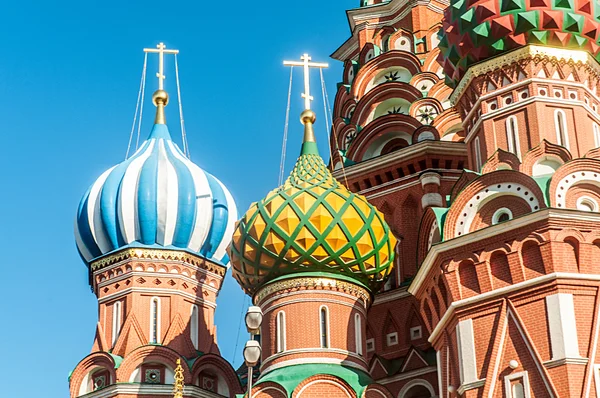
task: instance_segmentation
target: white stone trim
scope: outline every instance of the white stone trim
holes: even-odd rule
[[[569,358],[581,358],[579,351],[573,295],[566,293],[558,293],[551,295],[545,297],[546,309],[553,361]]]
[[[566,118],[566,113],[561,109],[556,109],[554,112],[555,130],[556,134],[557,144],[564,147],[568,150],[570,149],[569,142],[569,135],[567,123]],[[563,135],[564,133],[564,141],[563,139]]]
[[[405,394],[408,393],[411,388],[415,386],[423,386],[428,389],[428,390],[432,397],[435,397],[435,391],[432,385],[427,381],[423,379],[414,379],[405,384],[399,392],[398,394],[398,398],[404,398]]]
[[[359,313],[355,313],[354,317],[355,335],[355,344],[356,350],[355,350],[357,355],[363,355],[362,331],[362,323],[361,316]]]
[[[320,333],[319,337],[319,341],[321,348],[326,349],[331,348],[330,331],[330,315],[328,307],[325,305],[321,305],[319,308],[319,329]],[[326,346],[323,346],[323,337],[324,333],[326,340]],[[323,314],[325,314],[325,322],[323,322]],[[325,330],[322,328],[325,327]],[[325,325],[322,324],[325,323]]]
[[[543,362],[543,365],[548,369],[549,369],[567,364],[581,365],[585,365],[589,362],[588,358],[574,357],[576,358],[564,358],[556,360],[550,360]]]
[[[532,212],[535,212],[540,209],[540,204],[538,200],[530,189],[521,184],[510,182],[502,182],[488,185],[472,196],[470,200],[463,206],[456,221],[455,232],[455,237],[471,233],[470,230],[472,223],[480,209],[487,203],[493,200],[497,197],[505,195],[509,195],[518,197],[522,199],[529,205]]]
[[[281,310],[276,313],[276,343],[277,353],[282,353],[286,351],[286,342],[287,338],[286,325],[286,315],[285,311]]]
[[[374,352],[375,350],[375,342],[374,338],[370,338],[366,340],[366,352]],[[369,349],[369,344],[371,343],[372,345],[372,349]]]
[[[588,170],[580,170],[569,174],[561,179],[558,184],[556,189],[555,198],[556,206],[562,208],[566,208],[566,197],[569,189],[573,186],[579,183],[590,183],[596,185],[600,185],[600,172]]]
[[[184,297],[197,304],[215,309],[216,307],[216,303],[202,299],[197,296],[175,289],[148,288],[132,287],[133,288],[128,288],[103,297],[97,301],[100,304],[129,295],[129,294],[134,293],[160,295],[179,296]]]
[[[492,224],[494,225],[500,223],[499,218],[504,214],[508,214],[509,218],[509,220],[513,219],[513,215],[511,210],[505,207],[504,207],[495,211],[492,217]]]
[[[512,115],[507,118],[505,123],[507,139],[507,145],[508,151],[514,154],[519,159],[521,159],[521,154],[519,138],[518,125],[517,120],[515,115]]]
[[[162,340],[161,329],[161,314],[162,310],[161,305],[161,301],[160,297],[154,296],[150,298],[150,306],[149,333],[149,344],[160,344]],[[156,311],[156,330],[155,330],[153,321],[154,319],[154,311]],[[156,309],[155,307],[156,302]]]
[[[511,381],[518,379],[522,379],[523,383],[524,393],[524,398],[531,398],[531,394],[527,371],[522,371],[524,372],[519,372],[508,375],[504,377],[505,390],[507,398],[515,398],[512,393],[511,386]]]
[[[388,347],[392,346],[397,345],[399,344],[398,337],[398,333],[396,332],[391,332],[386,335],[386,346]]]
[[[192,304],[190,308],[190,337],[193,345],[196,350],[198,349],[199,341],[199,309],[196,304]],[[194,312],[195,309],[195,314]]]
[[[400,374],[385,378],[377,380],[377,383],[382,384],[389,384],[408,379],[438,371],[436,366],[427,366],[429,367],[414,370]]]
[[[464,394],[465,391],[478,388],[484,386],[485,384],[486,379],[482,379],[476,380],[475,381],[468,383],[463,383],[457,390],[458,394],[460,395]]]
[[[118,300],[113,303],[112,309],[112,333],[111,340],[112,338],[111,346],[114,347],[119,336],[121,330],[122,324],[122,301]]]
[[[591,207],[591,211],[594,212],[598,212],[599,208],[598,204],[595,199],[589,196],[582,196],[577,199],[576,204],[577,209],[581,211],[588,211],[588,210],[581,208],[584,206],[584,202],[587,202]]]
[[[465,320],[459,321],[456,327],[458,358],[461,384],[463,385],[478,381],[478,371],[476,361],[476,353],[474,340],[473,319],[467,319]]]
[[[405,286],[399,288],[382,293],[378,293],[375,297],[373,302],[373,306],[401,299],[413,296],[406,290],[409,289]]]
[[[442,207],[443,203],[442,197],[441,194],[437,193],[424,193],[421,199],[421,202],[422,208],[433,207]]]

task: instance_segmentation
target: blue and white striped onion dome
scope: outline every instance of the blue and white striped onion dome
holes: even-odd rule
[[[104,255],[126,247],[158,248],[189,251],[224,265],[230,263],[226,252],[238,217],[235,203],[230,193],[219,180],[190,161],[172,140],[166,124],[155,124],[149,137],[131,157],[103,173],[88,190],[80,202],[75,223],[75,232],[77,247],[84,260],[88,263]]]

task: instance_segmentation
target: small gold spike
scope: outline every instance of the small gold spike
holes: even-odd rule
[[[248,243],[247,241],[244,246],[244,257],[251,262],[254,262],[256,257],[256,248]]]
[[[281,206],[285,201],[285,199],[279,195],[275,195],[265,206],[265,208],[270,216],[274,216],[273,215]]]
[[[308,211],[316,201],[316,199],[311,195],[306,192],[303,192],[303,193],[294,198],[294,201],[298,206],[305,215]]]
[[[320,245],[313,251],[312,255],[314,258],[320,261],[321,261],[328,257],[330,255],[322,245]]]
[[[184,376],[180,358],[178,358],[176,362],[177,363],[177,367],[175,368],[174,377],[175,382],[174,384],[174,388],[173,392],[174,392],[173,398],[183,398],[184,386]]]
[[[331,192],[326,198],[326,202],[337,212],[339,212],[342,207],[346,202],[346,200],[338,195],[336,192]]]

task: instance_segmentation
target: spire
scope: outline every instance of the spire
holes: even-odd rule
[[[177,360],[177,367],[175,368],[174,381],[175,379],[174,386],[174,393],[173,398],[183,398],[184,382],[183,367],[182,369],[180,357]]]
[[[157,108],[155,119],[155,124],[166,124],[164,109],[167,106],[169,99],[168,93],[164,90],[164,81],[165,77],[164,72],[164,54],[178,54],[179,50],[167,50],[165,45],[162,42],[158,44],[156,49],[150,48],[145,48],[143,52],[150,53],[158,53],[159,59],[159,70],[156,75],[158,79],[158,90],[153,95],[152,101]]]

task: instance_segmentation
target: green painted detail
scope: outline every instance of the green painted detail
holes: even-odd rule
[[[536,183],[540,188],[543,193],[546,206],[550,207],[550,182],[552,178],[552,175],[548,176],[534,177],[533,178]]]
[[[316,143],[314,142],[305,142],[302,144],[301,151],[301,155],[314,155],[319,156],[318,148]]]
[[[361,397],[366,387],[374,382],[367,373],[357,369],[333,364],[300,364],[279,368],[261,376],[256,385],[267,382],[273,382],[282,386],[286,391],[289,398],[299,384],[308,378],[317,375],[329,375],[337,377],[345,381],[355,392],[358,397]]]
[[[115,364],[114,368],[117,369],[119,368],[123,360],[123,357],[110,353],[108,354],[112,357]]]
[[[515,34],[520,34],[529,31],[538,29],[539,23],[539,11],[535,10],[533,11],[529,11],[520,13],[515,15]]]
[[[444,227],[447,214],[449,210],[449,208],[439,208],[435,207],[431,209],[434,212],[440,232],[441,242],[445,241],[444,236]]]
[[[564,29],[571,32],[580,33],[583,28],[584,20],[584,16],[568,12],[565,12],[564,23]]]
[[[544,45],[548,44],[548,39],[550,32],[546,31],[534,31],[530,32],[530,39],[533,44],[540,44]]]
[[[474,43],[475,45],[480,46],[489,41],[489,37],[491,32],[490,24],[489,22],[485,22],[473,28],[474,38]]]
[[[475,8],[470,8],[470,9],[466,11],[463,15],[462,14],[459,21],[460,23],[460,27],[461,31],[465,31],[470,30],[477,26],[477,22],[475,16]]]
[[[500,39],[491,45],[491,47],[495,49],[497,51],[502,51],[506,48],[504,39]]]
[[[574,9],[573,0],[552,0],[552,3],[553,9],[559,8],[568,9]]]
[[[502,13],[506,13],[517,10],[525,10],[525,5],[523,0],[501,0],[501,7],[500,9]]]

